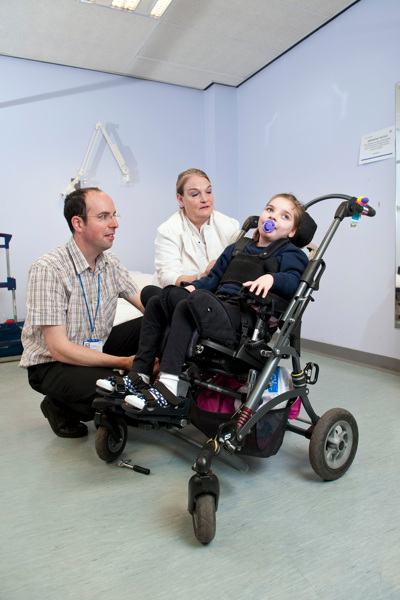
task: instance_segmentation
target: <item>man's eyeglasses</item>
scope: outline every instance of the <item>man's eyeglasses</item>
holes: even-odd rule
[[[102,222],[107,222],[109,223],[115,220],[119,223],[121,216],[120,214],[114,214],[112,215],[108,213],[102,213],[98,215],[86,215],[86,218],[95,218]],[[84,218],[84,216],[82,215],[78,215],[82,218]]]

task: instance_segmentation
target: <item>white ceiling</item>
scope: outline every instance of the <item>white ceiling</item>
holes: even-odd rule
[[[75,0],[0,0],[0,54],[16,57],[134,77],[204,90],[213,83],[237,86],[289,49],[356,2],[347,0],[174,0],[160,20],[148,17],[155,0],[142,0],[134,13],[109,8],[110,0],[96,0],[94,5]]]

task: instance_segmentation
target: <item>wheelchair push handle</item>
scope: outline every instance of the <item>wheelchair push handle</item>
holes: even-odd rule
[[[358,208],[356,208],[357,212],[364,215],[372,217],[376,215],[376,211],[369,204],[369,199],[366,197],[361,196],[357,200]],[[362,208],[362,210],[359,209]]]
[[[346,217],[351,217],[357,221],[361,215],[365,215],[369,217],[374,217],[376,213],[375,209],[369,205],[369,199],[363,196],[357,198],[355,197],[350,198],[347,202],[343,202],[338,208],[335,215],[335,218],[339,218],[341,220]]]
[[[330,194],[318,197],[304,205],[307,212],[309,208],[315,204],[330,199],[341,199],[345,201],[341,203],[336,212],[335,218],[340,218],[341,220],[346,217],[350,217],[357,213],[357,215],[364,214],[371,217],[376,215],[376,211],[369,204],[369,199],[363,196],[357,197],[337,193],[333,194]]]

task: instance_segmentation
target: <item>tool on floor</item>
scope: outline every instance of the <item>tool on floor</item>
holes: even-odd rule
[[[139,472],[143,474],[149,475],[151,470],[137,465],[134,465],[130,464],[131,460],[120,460],[117,464],[118,467],[126,467],[134,471]]]

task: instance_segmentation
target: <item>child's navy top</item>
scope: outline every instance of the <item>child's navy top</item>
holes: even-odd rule
[[[270,291],[284,297],[289,298],[294,294],[298,286],[300,278],[308,262],[308,258],[304,251],[299,248],[289,241],[270,255],[276,258],[279,264],[279,272],[270,273],[275,279]],[[233,257],[233,251],[236,244],[230,244],[219,257],[216,263],[208,275],[191,283],[197,289],[204,289],[214,292],[217,290],[220,281]],[[222,284],[218,290],[218,294],[225,294],[235,296],[239,293],[241,286],[235,283]],[[263,253],[267,247],[258,247],[252,239],[245,247],[242,252],[248,254],[255,255]],[[248,281],[248,273],[243,273],[243,279],[242,283]]]

